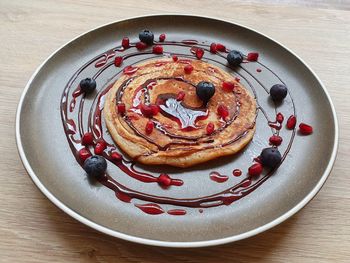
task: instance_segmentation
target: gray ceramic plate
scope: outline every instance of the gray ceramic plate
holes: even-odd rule
[[[109,24],[88,32],[74,39],[52,54],[36,71],[25,88],[18,107],[16,123],[16,132],[18,148],[25,167],[35,184],[54,204],[79,221],[104,233],[130,241],[153,245],[176,247],[194,247],[215,245],[235,241],[257,234],[278,224],[294,214],[312,199],[320,189],[330,172],[335,159],[338,139],[338,127],[334,108],[327,92],[317,77],[305,63],[289,50],[273,40],[251,29],[235,24],[210,18],[178,15],[158,15],[134,18]],[[313,125],[314,133],[310,136],[301,136],[296,134],[287,157],[276,173],[250,194],[228,206],[221,206],[205,209],[201,214],[197,208],[186,208],[187,213],[184,217],[165,214],[157,215],[149,215],[136,208],[132,203],[143,203],[137,200],[127,204],[116,199],[114,192],[105,187],[91,185],[71,152],[64,133],[60,113],[60,102],[63,89],[76,70],[91,59],[118,45],[124,35],[136,42],[139,31],[146,27],[151,29],[157,37],[160,33],[166,33],[168,40],[196,39],[207,43],[220,42],[232,49],[237,49],[245,53],[256,51],[260,53],[259,61],[264,64],[250,63],[244,64],[239,73],[250,82],[257,93],[259,102],[271,118],[276,115],[274,109],[263,86],[268,87],[281,81],[266,68],[270,68],[286,83],[293,98],[298,119]],[[127,176],[110,164],[109,172],[127,187],[149,193],[177,198],[191,198],[220,192],[239,182],[243,178],[231,176],[233,168],[239,168],[246,172],[254,157],[259,154],[262,148],[268,146],[267,141],[271,132],[260,112],[257,121],[257,131],[252,142],[237,156],[224,158],[188,169],[175,169],[167,167],[146,167],[137,165],[137,169],[156,174],[165,172],[184,181],[184,185],[164,190],[156,184],[145,184]],[[210,180],[209,173],[214,170],[230,175],[228,181],[220,184]],[[111,77],[115,72],[114,65],[98,77],[97,82],[99,87],[111,81]],[[293,105],[289,95],[284,103],[276,109],[287,116],[293,112]],[[282,128],[281,134],[286,142],[279,148],[284,153],[292,136],[292,132]],[[96,72],[98,69],[91,67],[78,77],[77,81]],[[189,48],[182,48],[179,52],[190,54]],[[91,105],[93,99],[86,99],[86,108]],[[210,53],[206,52],[204,59],[213,58]],[[164,210],[174,208],[168,205],[163,205]],[[169,47],[165,47],[165,51],[174,51]],[[261,73],[255,72],[258,68],[262,69]],[[137,62],[131,59],[129,63]]]

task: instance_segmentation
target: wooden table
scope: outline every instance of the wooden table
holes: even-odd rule
[[[350,163],[348,158],[350,149],[350,13],[349,1],[331,1],[335,3],[324,1],[291,1],[299,4],[280,4],[279,0],[265,2],[259,1],[246,1],[239,3],[227,0],[153,1],[134,1],[130,0],[106,1],[83,0],[79,1],[12,1],[0,1],[0,58],[0,134],[1,148],[0,171],[0,262],[109,262],[241,262],[245,261],[264,262],[350,262]],[[340,126],[340,144],[337,161],[329,179],[315,199],[304,209],[286,222],[260,235],[238,242],[217,247],[194,249],[171,249],[152,247],[134,244],[113,238],[97,232],[76,221],[57,208],[41,194],[31,181],[22,165],[16,150],[14,127],[16,107],[23,88],[37,66],[51,53],[67,41],[81,33],[104,23],[133,16],[168,12],[187,13],[211,16],[228,20],[252,27],[268,35],[286,45],[302,57],[317,73],[329,91],[337,109]]]

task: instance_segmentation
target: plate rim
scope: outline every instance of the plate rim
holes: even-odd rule
[[[82,223],[102,233],[128,241],[148,245],[164,247],[186,248],[197,247],[203,247],[214,246],[233,242],[254,236],[280,224],[295,214],[313,199],[320,190],[329,176],[334,165],[338,149],[339,139],[339,132],[338,121],[334,105],[330,96],[327,90],[322,82],[316,74],[304,60],[291,50],[279,42],[260,32],[250,27],[234,22],[210,16],[203,16],[188,14],[166,13],[168,14],[156,13],[147,15],[129,17],[124,19],[117,20],[103,24],[80,34],[62,45],[50,54],[36,69],[28,81],[21,95],[16,111],[15,132],[17,148],[22,162],[31,179],[41,192],[45,196],[55,205],[67,214]],[[20,124],[22,105],[34,79],[47,62],[59,52],[63,48],[73,42],[77,39],[91,32],[113,24],[141,18],[157,17],[164,16],[168,17],[172,16],[201,18],[219,21],[227,23],[244,28],[264,37],[277,44],[286,50],[300,61],[310,72],[315,78],[323,90],[330,104],[333,120],[334,129],[335,133],[333,147],[329,163],[315,186],[299,203],[282,215],[267,223],[261,226],[241,234],[223,238],[199,241],[167,241],[138,237],[113,230],[92,221],[79,214],[67,206],[52,194],[44,185],[36,175],[29,163],[24,152],[20,131]]]

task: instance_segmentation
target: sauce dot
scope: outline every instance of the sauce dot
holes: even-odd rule
[[[233,170],[232,174],[237,177],[238,177],[242,175],[242,171],[240,169],[237,169]]]

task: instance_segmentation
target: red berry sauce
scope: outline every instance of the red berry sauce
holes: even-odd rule
[[[229,178],[229,177],[225,175],[221,175],[220,173],[213,171],[215,172],[211,172],[210,174],[210,178],[211,180],[216,182],[218,183],[222,183],[226,182]]]
[[[239,169],[234,169],[232,173],[235,177],[238,177],[242,175],[242,171]]]

